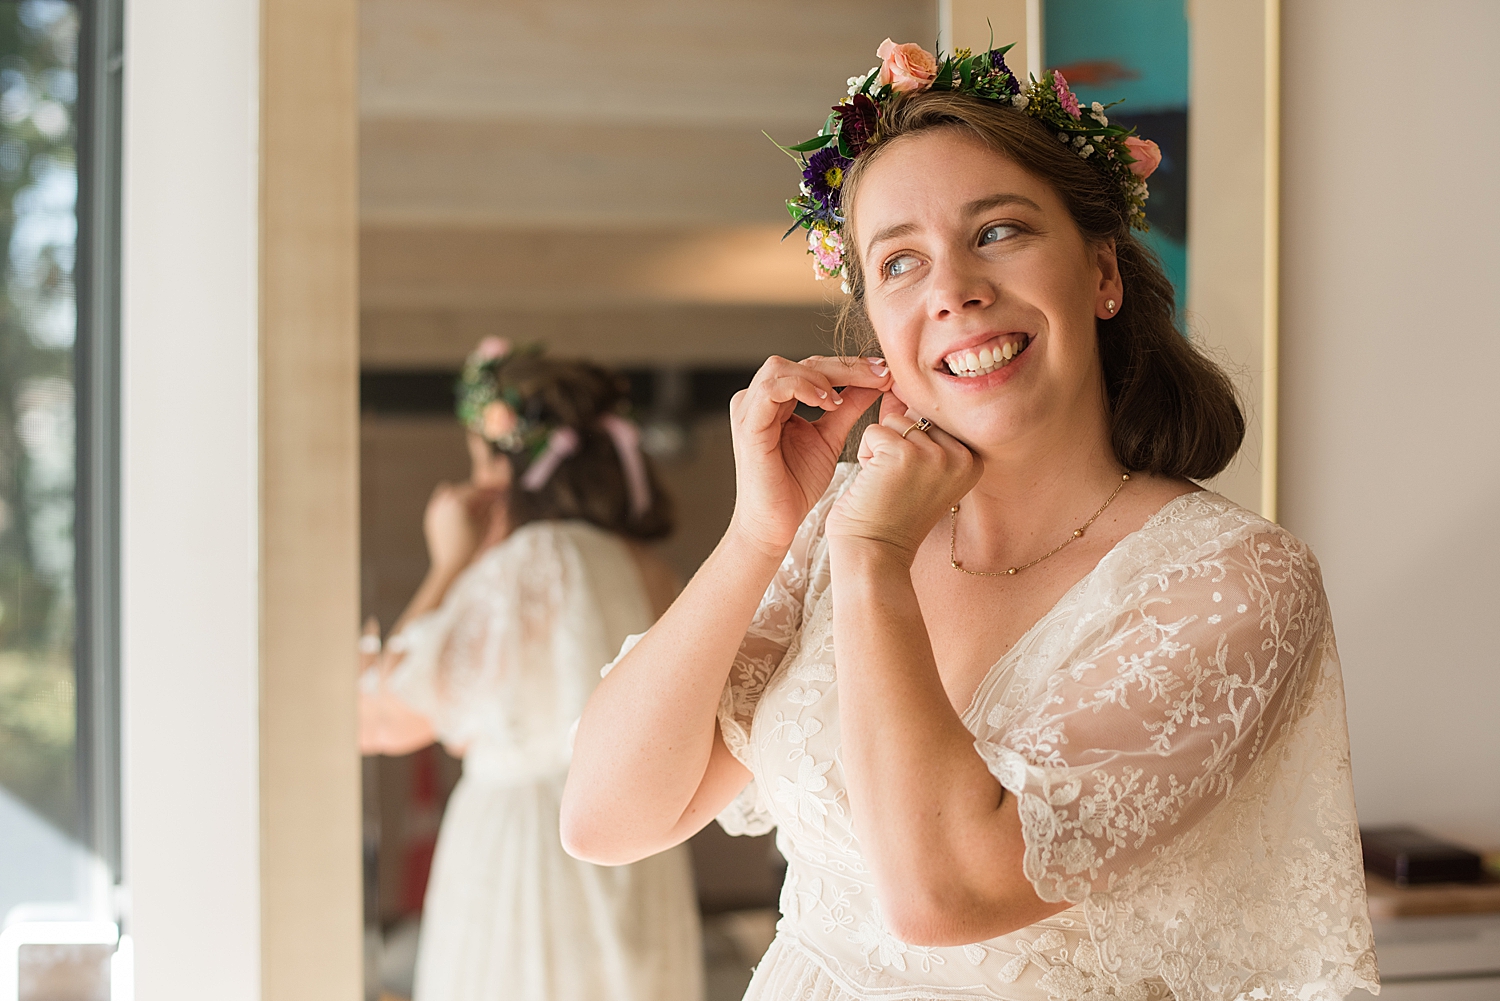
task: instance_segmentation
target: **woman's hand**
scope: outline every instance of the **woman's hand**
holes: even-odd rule
[[[911,427],[920,420],[892,393],[882,399],[882,419],[865,430],[858,455],[862,473],[831,510],[826,531],[831,544],[869,543],[893,552],[909,566],[919,547],[941,517],[976,485],[982,472],[982,461],[963,444],[934,425],[925,431]]]
[[[784,555],[804,517],[828,486],[850,428],[881,393],[892,386],[891,376],[882,358],[811,357],[797,363],[774,355],[760,368],[750,386],[733,397],[730,408],[737,481],[736,505],[730,531],[739,533],[758,548],[778,560]],[[826,411],[820,419],[812,423],[793,413],[798,402]],[[834,387],[846,387],[841,395]]]
[[[471,484],[454,484],[440,483],[435,489],[425,510],[423,526],[433,571],[454,574],[467,565],[479,548],[491,525],[496,498],[493,491],[480,490]]]

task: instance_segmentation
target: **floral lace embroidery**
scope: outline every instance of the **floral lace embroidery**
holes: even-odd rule
[[[752,806],[763,823],[777,822],[789,866],[781,932],[798,943],[764,979],[765,989],[831,977],[820,998],[876,996],[902,999],[999,998],[1228,1001],[1242,997],[1331,1001],[1360,986],[1378,992],[1352,797],[1340,670],[1317,564],[1305,546],[1275,526],[1215,495],[1201,492],[1175,500],[1124,541],[1037,623],[985,680],[965,718],[981,756],[1019,804],[1026,846],[1023,870],[1043,899],[1073,902],[1074,908],[1016,933],[969,946],[927,949],[903,943],[885,927],[858,844],[838,756],[837,692],[824,518],[855,472],[845,466],[804,524],[737,657],[719,716],[726,742],[756,778],[723,820],[731,831]],[[792,953],[816,959],[817,972],[796,972]]]

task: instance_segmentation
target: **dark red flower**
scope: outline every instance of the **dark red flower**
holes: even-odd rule
[[[851,155],[858,156],[873,139],[878,128],[878,107],[874,101],[866,95],[859,94],[854,96],[850,102],[834,106],[833,110],[839,118],[839,135]]]

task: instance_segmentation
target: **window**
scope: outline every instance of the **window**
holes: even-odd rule
[[[0,845],[0,920],[5,926],[61,920],[115,922],[114,888],[119,879],[117,583],[118,441],[118,226],[121,17],[117,0],[0,0]]]

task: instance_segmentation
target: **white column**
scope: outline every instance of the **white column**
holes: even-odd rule
[[[257,0],[132,0],[126,7],[123,241],[123,767],[125,871],[133,902],[125,930],[134,937],[137,996],[155,1001],[250,1001],[260,996],[258,692],[258,112],[260,8]]]
[[[968,47],[976,51],[988,50],[992,40],[995,47],[1015,43],[1015,47],[1007,56],[1007,63],[1023,80],[1028,75],[1040,76],[1043,70],[1042,0],[939,0],[939,47],[949,52],[961,47]]]

